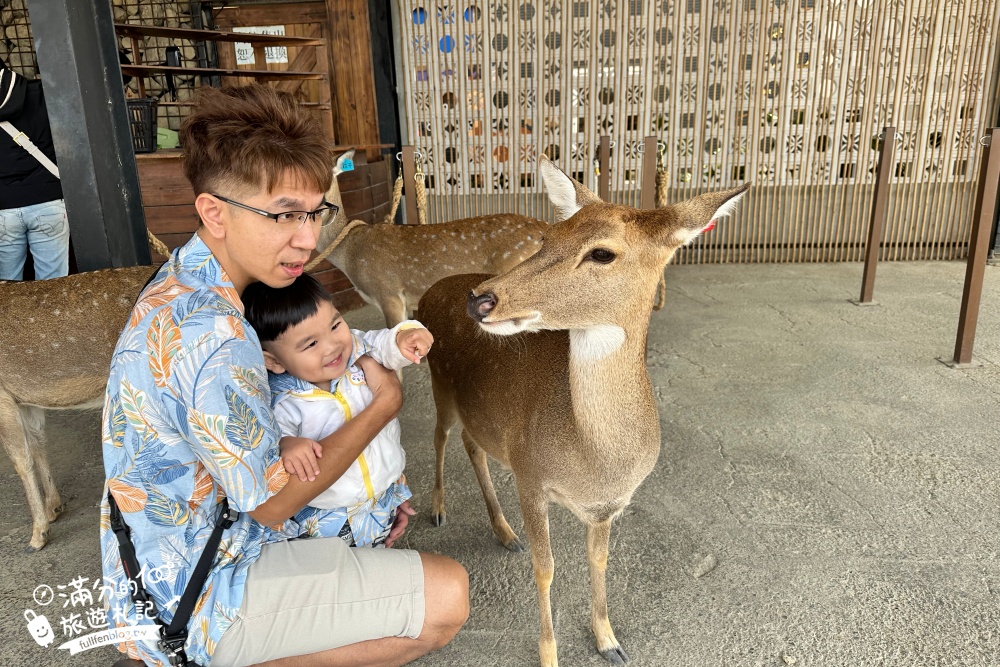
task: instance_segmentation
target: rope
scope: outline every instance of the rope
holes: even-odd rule
[[[418,224],[427,224],[427,196],[424,176],[418,163],[415,175],[415,191],[417,210]]]
[[[394,183],[393,191],[391,209],[384,222],[388,224],[392,224],[395,218],[402,196],[402,191],[404,182],[401,171]]]
[[[314,259],[305,266],[305,271],[311,271],[335,249],[346,238],[348,234],[355,226],[368,224],[361,220],[355,220],[348,223],[333,241]]]
[[[665,207],[668,203],[669,172],[658,169],[655,176],[656,197],[655,202],[655,208],[659,209]]]
[[[154,252],[166,258],[169,258],[171,253],[168,247],[154,235],[151,231],[147,229],[147,239],[150,246]]]

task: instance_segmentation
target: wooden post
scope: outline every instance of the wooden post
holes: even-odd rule
[[[640,208],[645,209],[655,209],[656,185],[657,159],[657,141],[656,137],[650,136],[644,137],[643,148],[642,172]]]
[[[1000,128],[992,128],[982,141],[986,146],[982,158],[967,263],[967,268],[960,311],[955,350],[953,359],[941,361],[952,367],[967,367],[973,363],[972,354],[977,324],[990,236],[997,205],[998,187],[1000,183]]]
[[[872,298],[880,245],[882,238],[887,206],[889,181],[893,164],[893,154],[895,138],[895,129],[892,125],[883,129],[881,149],[876,174],[876,179],[866,252],[860,300],[853,302],[857,305],[874,305]]]
[[[325,0],[328,13],[329,41],[327,47],[331,90],[334,133],[338,142],[351,145],[371,145],[380,144],[374,76],[368,0]]]
[[[599,163],[598,196],[606,202],[610,202],[610,137],[605,135],[600,137],[599,152]]]
[[[405,210],[405,215],[404,224],[418,224],[418,218],[415,187],[415,150],[413,146],[402,146],[402,164],[404,188]]]

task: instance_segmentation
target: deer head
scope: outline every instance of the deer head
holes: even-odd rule
[[[712,227],[716,219],[730,214],[749,186],[701,195],[658,210],[641,210],[605,202],[542,156],[538,167],[559,221],[546,232],[540,251],[510,271],[480,284],[468,297],[468,312],[486,332],[502,335],[549,329],[588,330],[603,328],[619,329],[635,323],[645,328],[659,277],[676,250]]]

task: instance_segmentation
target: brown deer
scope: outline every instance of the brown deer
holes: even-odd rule
[[[108,269],[49,280],[0,284],[0,439],[24,486],[33,525],[28,551],[40,550],[45,544],[50,523],[55,521],[61,508],[61,500],[50,473],[44,437],[45,409],[97,408],[102,405],[113,349],[141,288],[156,268],[151,265],[117,269]],[[99,456],[99,447],[95,444],[95,456]]]
[[[543,667],[555,667],[558,661],[548,592],[555,573],[548,528],[548,503],[562,503],[586,525],[592,596],[591,619],[599,653],[616,665],[628,661],[608,620],[605,581],[611,521],[620,514],[656,462],[660,448],[659,417],[644,360],[647,329],[657,284],[674,252],[732,210],[747,187],[702,195],[659,210],[641,210],[605,203],[542,156],[538,168],[561,222],[548,228],[539,252],[501,276],[471,275],[449,277],[433,286],[419,303],[419,316],[436,338],[428,358],[437,413],[435,436],[437,475],[433,496],[435,522],[445,524],[443,468],[448,431],[460,422],[462,438],[480,484],[495,535],[512,552],[523,548],[502,514],[488,469],[487,454],[513,470],[538,590],[541,627],[539,651]]]
[[[384,316],[388,327],[392,327],[407,318],[415,309],[421,297],[432,284],[447,276],[471,272],[504,273],[535,253],[548,226],[545,222],[516,214],[495,214],[430,225],[356,224],[326,258],[347,276],[363,299],[379,308]],[[317,246],[318,251],[324,249],[341,234],[349,223],[342,210],[333,223],[323,228]],[[329,201],[340,203],[337,177],[353,154],[353,149],[339,157],[334,169],[334,185],[327,197]]]

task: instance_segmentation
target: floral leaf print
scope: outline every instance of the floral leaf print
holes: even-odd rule
[[[288,480],[288,474],[284,468],[280,459],[267,467],[266,471],[267,487],[269,492],[273,494],[281,490],[286,484]]]
[[[213,582],[209,582],[207,587],[200,597],[199,597],[194,609],[193,615],[198,615],[203,607],[206,601],[211,595],[212,589],[214,584]]]
[[[116,478],[108,480],[108,488],[122,512],[128,513],[142,511],[147,501],[147,494],[143,489],[131,486]]]
[[[237,292],[234,287],[228,286],[211,286],[211,291],[217,294],[234,307],[238,307],[242,305],[241,301]]]
[[[185,403],[190,406],[196,406],[198,397],[213,390],[216,379],[214,370],[227,361],[229,354],[220,354],[224,340],[217,345],[212,344],[217,338],[213,331],[200,336],[176,355],[173,365],[174,384],[180,395],[192,397]]]
[[[233,467],[241,462],[240,457],[229,450],[226,432],[226,417],[206,413],[191,409],[189,413],[191,429],[197,440],[211,455],[214,461],[221,469]]]
[[[128,327],[133,328],[147,315],[155,309],[168,303],[181,294],[195,290],[178,282],[174,275],[169,275],[162,283],[142,295],[132,311]]]
[[[167,457],[164,446],[160,440],[152,440],[136,453],[134,467],[146,481],[159,485],[165,485],[185,475],[188,471],[187,466],[176,460]]]
[[[146,345],[149,361],[149,366],[156,386],[166,387],[171,376],[171,363],[174,357],[181,348],[181,331],[173,319],[170,306],[157,311],[148,330]]]
[[[224,390],[229,408],[229,417],[226,424],[225,433],[230,443],[245,450],[253,450],[259,445],[265,434],[265,429],[261,426],[253,409],[235,392],[227,385]]]
[[[264,399],[265,395],[263,390],[262,375],[253,368],[230,365],[230,376],[245,393],[254,398]]]
[[[191,510],[198,509],[212,490],[213,486],[213,479],[209,472],[201,462],[197,462],[195,472],[195,478],[193,491],[188,503]]]
[[[109,417],[105,424],[108,433],[102,435],[102,438],[105,442],[110,440],[115,447],[122,447],[124,443],[124,439],[127,420],[121,404],[119,395],[115,394],[114,396],[110,397],[106,411]]]
[[[188,522],[189,512],[184,505],[173,500],[155,489],[151,489],[144,510],[146,518],[155,525],[170,527],[171,526],[180,526]]]
[[[237,317],[231,314],[225,316],[225,320],[230,337],[239,340],[246,340],[246,336],[242,321]]]
[[[148,401],[146,393],[132,385],[127,378],[123,378],[120,393],[122,407],[129,424],[146,440],[159,437],[156,430],[148,421],[146,413],[153,412],[151,401]]]

